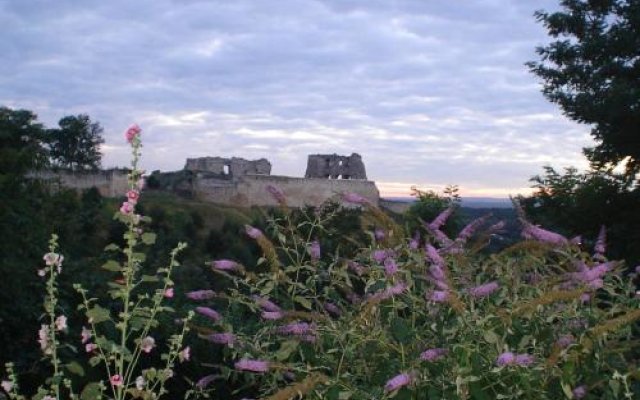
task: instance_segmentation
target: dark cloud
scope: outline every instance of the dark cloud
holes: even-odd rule
[[[456,183],[474,193],[483,189],[497,193],[524,188],[544,163],[585,165],[579,149],[588,144],[587,130],[564,119],[554,106],[544,101],[535,78],[524,68],[524,62],[535,58],[534,47],[549,40],[532,15],[536,8],[556,8],[556,1],[483,0],[479,1],[366,0],[196,1],[173,0],[106,1],[0,1],[0,68],[0,104],[35,110],[48,125],[67,114],[86,112],[106,127],[105,165],[125,165],[127,154],[121,133],[131,121],[138,121],[145,130],[145,164],[148,169],[180,169],[186,157],[216,155],[270,158],[277,174],[302,175],[308,153],[362,153],[371,178],[394,187]]]

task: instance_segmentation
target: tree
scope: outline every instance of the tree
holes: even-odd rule
[[[29,110],[14,110],[4,107],[0,107],[0,183],[10,179],[9,185],[14,185],[14,179],[21,179],[26,172],[46,165],[47,156],[42,141],[44,137],[44,128],[37,120],[37,116]]]
[[[67,116],[58,121],[59,129],[54,129],[50,131],[50,137],[51,157],[54,164],[71,169],[97,169],[100,167],[101,155],[99,147],[104,141],[102,136],[103,129],[98,122],[92,122],[88,115],[81,114],[77,116]]]
[[[592,126],[591,134],[597,143],[595,147],[585,149],[585,153],[595,169],[609,170],[626,160],[626,177],[633,179],[640,167],[640,0],[561,0],[562,11],[551,13],[540,11],[535,13],[536,19],[544,24],[550,36],[557,40],[536,50],[542,60],[527,63],[530,70],[544,81],[543,94],[552,102],[557,103],[568,117],[578,122]]]

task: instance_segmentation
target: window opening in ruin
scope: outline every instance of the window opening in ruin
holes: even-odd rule
[[[224,165],[223,168],[223,174],[225,175],[229,175],[230,171],[229,173],[229,165]]]
[[[336,179],[342,179],[342,175],[337,175]]]
[[[343,161],[341,160],[339,160],[338,164],[339,166],[343,166]]]

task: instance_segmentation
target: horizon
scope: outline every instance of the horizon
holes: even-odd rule
[[[308,153],[362,154],[369,180],[375,181],[383,196],[407,196],[411,187],[440,192],[449,184],[458,185],[464,196],[498,197],[532,193],[528,179],[542,172],[542,166],[587,168],[582,148],[592,145],[588,126],[574,124],[542,96],[540,83],[523,64],[538,58],[534,49],[552,40],[532,15],[537,9],[558,9],[557,0],[525,1],[491,0],[439,3],[400,0],[394,3],[321,0],[269,3],[247,0],[230,3],[160,0],[84,2],[61,0],[53,5],[11,2],[0,5],[2,68],[0,105],[34,111],[45,125],[53,128],[62,116],[85,113],[104,127],[103,164],[106,168],[127,165],[128,149],[121,136],[133,121],[142,126],[145,149],[142,165],[145,170],[180,170],[187,158],[210,156],[257,158],[266,157],[273,165],[272,175],[302,176]]]

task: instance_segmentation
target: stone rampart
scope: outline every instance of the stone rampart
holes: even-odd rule
[[[343,180],[312,178],[301,178],[269,175],[246,175],[227,181],[213,178],[201,177],[195,181],[194,190],[195,197],[199,200],[242,207],[259,206],[278,206],[277,201],[267,192],[267,186],[272,185],[283,191],[287,199],[287,204],[291,207],[318,206],[330,198],[340,199],[339,194],[350,192],[359,194],[373,204],[377,205],[379,200],[379,192],[374,182],[362,180]]]
[[[113,197],[124,196],[128,189],[128,185],[127,170],[119,169],[109,169],[111,170],[87,171],[74,171],[62,170],[54,171],[50,170],[42,171],[36,171],[29,174],[28,177],[38,179],[62,186],[79,190],[89,189],[95,186],[103,197]]]

